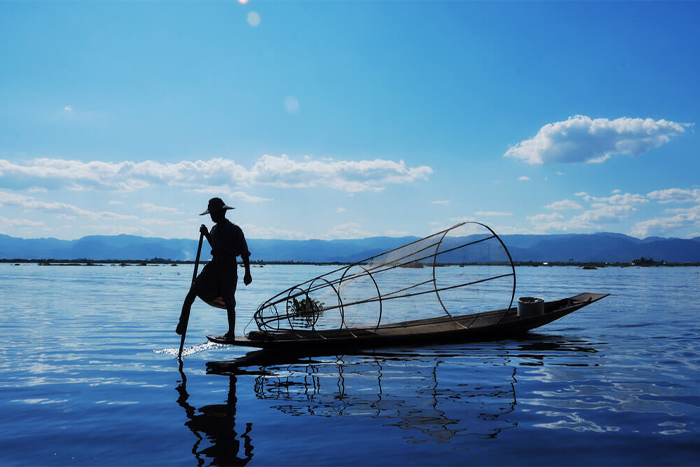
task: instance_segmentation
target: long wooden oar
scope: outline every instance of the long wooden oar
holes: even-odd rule
[[[204,235],[201,231],[200,235],[198,247],[196,257],[193,276],[190,291],[191,291],[194,286],[197,275],[200,256]],[[181,355],[183,350],[189,318],[189,309],[185,316],[183,316],[184,322],[184,327],[179,348],[178,359],[181,359]]]

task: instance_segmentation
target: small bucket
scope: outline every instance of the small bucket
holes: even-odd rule
[[[517,317],[528,317],[533,316],[540,315],[544,314],[544,303],[543,299],[534,297],[521,297],[518,299],[517,310]]]

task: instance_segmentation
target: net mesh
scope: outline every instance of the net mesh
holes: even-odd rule
[[[500,238],[486,225],[474,222],[466,222],[395,249],[340,268],[283,291],[261,305],[255,314],[256,323],[260,330],[318,330],[368,328],[433,317],[463,315],[511,307],[515,290],[515,273],[510,254]]]

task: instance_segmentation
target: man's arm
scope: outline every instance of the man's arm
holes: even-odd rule
[[[250,271],[250,267],[249,256],[242,256],[242,260],[244,265],[245,271],[244,279],[244,283],[247,287],[252,281],[252,277]]]
[[[211,236],[206,226],[207,225],[202,224],[200,227],[200,231],[206,238],[210,245],[211,247],[212,245],[212,241]]]

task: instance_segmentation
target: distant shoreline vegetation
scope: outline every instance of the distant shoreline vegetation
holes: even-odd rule
[[[115,266],[123,267],[132,266],[164,266],[193,265],[195,261],[183,260],[172,260],[160,258],[155,258],[147,260],[92,260],[84,259],[0,259],[0,264],[36,264],[43,266]],[[587,269],[595,269],[609,267],[681,267],[685,266],[694,267],[700,266],[700,262],[690,263],[672,263],[664,261],[656,261],[651,258],[642,258],[629,262],[578,262],[574,261],[560,262],[514,261],[514,265],[520,267],[526,266],[533,267],[565,266],[580,267]],[[341,262],[287,261],[251,261],[251,267],[262,267],[266,265],[304,265],[327,266],[343,266],[355,263]],[[436,267],[461,266],[506,266],[509,264],[503,262],[489,263],[475,263],[437,263]],[[428,268],[433,263],[420,263]],[[202,265],[208,261],[200,261]],[[418,267],[414,264],[409,267]]]

